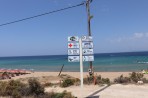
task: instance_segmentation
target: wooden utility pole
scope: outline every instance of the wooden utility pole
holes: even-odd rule
[[[86,0],[86,6],[87,12],[87,16],[88,30],[88,36],[92,36],[91,31],[91,22],[90,24],[92,16],[90,16],[90,2],[91,4],[92,0]],[[91,71],[93,72],[92,61],[89,62]]]

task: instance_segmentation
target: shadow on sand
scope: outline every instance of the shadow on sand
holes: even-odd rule
[[[96,94],[104,90],[110,86],[111,85],[108,85],[104,87],[105,88],[100,89],[97,91],[96,91],[87,97],[85,98],[99,98],[99,96],[95,96]]]

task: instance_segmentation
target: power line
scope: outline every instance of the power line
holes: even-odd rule
[[[50,14],[58,12],[69,9],[80,6],[85,4],[85,2],[72,6],[60,9],[48,12],[41,14],[29,17],[17,20],[5,23],[1,24],[0,23],[0,27],[3,26],[15,23],[27,20],[39,17]]]

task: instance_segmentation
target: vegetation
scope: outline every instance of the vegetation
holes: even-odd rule
[[[61,87],[67,87],[75,84],[73,83],[76,82],[72,79],[66,79],[61,83]]]
[[[132,72],[130,75],[131,82],[137,83],[138,81],[142,81],[144,75],[141,73]]]
[[[70,94],[72,93],[70,93],[65,91],[61,93],[53,93],[55,92],[46,93],[44,90],[44,86],[43,86],[35,79],[29,79],[28,82],[28,84],[21,83],[20,81],[11,80],[7,82],[2,82],[1,80],[0,85],[0,96],[10,97],[15,98],[76,98]]]
[[[142,77],[145,76],[141,73],[132,72],[129,76],[130,77],[125,77],[122,75],[119,77],[115,79],[114,80],[115,83],[137,83],[139,81],[143,81],[143,83],[148,83],[148,80],[145,78]]]
[[[130,78],[128,77],[124,77],[122,74],[121,76],[115,79],[114,80],[115,83],[130,83]]]
[[[110,85],[110,79],[108,78],[102,78],[100,74],[99,76],[94,76],[96,77],[92,76],[89,77],[85,78],[84,79],[84,84],[99,84],[97,85],[102,84],[106,84]]]
[[[0,81],[0,96],[8,97],[13,98],[75,98],[72,94],[66,91],[65,91],[61,93],[55,93],[53,92],[47,93],[44,88],[48,86],[52,86],[56,84],[48,83],[43,84],[45,85],[41,85],[39,81],[36,79],[32,78],[30,79],[29,79],[27,84],[21,82],[17,80],[11,80],[7,82],[5,81]],[[113,81],[116,83],[137,83],[139,81],[143,81],[143,83],[148,83],[148,81],[145,77],[144,79],[144,75],[140,73],[133,72],[128,76],[130,77],[125,77],[122,75],[118,77]],[[94,76],[96,77],[91,76],[86,78],[84,78],[84,84],[98,84],[98,85],[102,84],[106,84],[110,85],[110,81],[109,78],[102,78],[100,74],[99,76]],[[72,85],[79,84],[80,82],[80,80],[76,78],[77,79],[66,78],[68,79],[64,79],[60,86],[63,87],[67,87]]]

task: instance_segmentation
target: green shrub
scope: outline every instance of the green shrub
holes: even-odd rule
[[[110,79],[108,78],[103,78],[101,79],[103,84],[110,84]]]
[[[115,79],[114,80],[115,83],[130,83],[130,78],[128,77],[124,77],[122,74],[121,76]]]
[[[30,79],[28,80],[29,88],[29,95],[36,95],[36,96],[44,94],[44,87],[39,83],[40,82],[35,79]]]
[[[7,82],[0,81],[0,96],[5,96],[6,88],[8,84]]]
[[[28,84],[24,84],[19,81],[12,80],[7,82],[1,82],[0,80],[0,96],[3,96],[11,98],[76,98],[70,94],[72,93],[70,93],[65,91],[61,93],[56,93],[52,92],[48,93],[46,92],[45,94],[44,89],[43,85],[42,87],[41,84],[35,79],[29,79],[28,82]],[[72,84],[72,82],[72,80],[68,80],[68,81],[68,83],[66,79],[66,83],[71,84]],[[70,81],[71,81],[70,83],[69,81]]]
[[[74,85],[76,85],[76,86],[80,85],[80,79],[76,78],[75,80],[74,78]]]
[[[74,85],[74,80],[72,79],[66,79],[61,83],[61,87],[67,87],[73,85]]]
[[[70,92],[64,91],[61,93],[56,93],[54,97],[55,98],[76,98],[73,96],[72,95]]]
[[[20,92],[16,90],[13,90],[12,97],[15,98],[22,98],[22,96]]]
[[[92,84],[94,81],[94,77],[92,76],[88,77],[83,79],[84,84]]]
[[[25,85],[19,81],[11,80],[10,80],[7,85],[5,91],[6,95],[10,96],[9,95],[11,96],[13,93],[17,94],[15,93],[20,93],[20,89]]]
[[[0,82],[0,96],[12,96],[14,98],[21,98],[22,95],[21,90],[21,89],[25,87],[25,84],[24,84],[19,81],[11,80],[7,82]]]
[[[130,75],[130,77],[131,81],[137,83],[139,81],[141,81],[144,75],[141,73],[132,72]]]
[[[89,76],[91,77],[84,78],[84,84],[95,84],[93,83],[98,84],[110,84],[110,79],[108,78],[102,78],[100,74],[99,76],[93,77],[95,76]],[[94,79],[95,77],[95,81]]]

